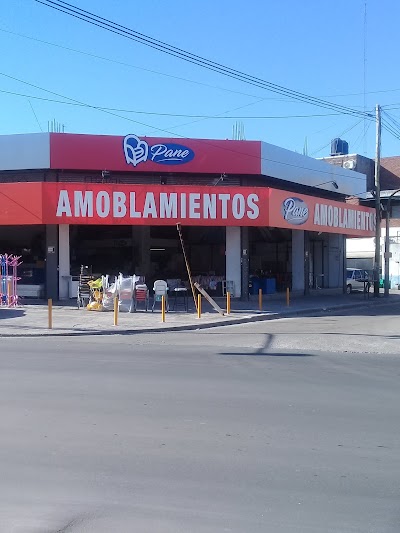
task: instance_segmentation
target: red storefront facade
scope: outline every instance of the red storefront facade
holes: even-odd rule
[[[299,290],[307,290],[312,236],[313,255],[320,256],[313,269],[313,276],[326,276],[326,287],[344,285],[344,236],[372,236],[375,229],[374,210],[345,203],[344,199],[362,186],[363,175],[341,169],[261,142],[142,138],[132,135],[121,137],[59,134],[44,134],[33,136],[8,136],[1,138],[0,173],[3,181],[0,196],[0,226],[9,228],[11,236],[15,227],[43,228],[44,251],[39,260],[46,272],[47,296],[66,297],[65,281],[76,261],[91,257],[75,250],[90,247],[92,257],[98,257],[105,241],[122,239],[128,243],[123,253],[117,252],[119,257],[132,259],[130,269],[152,271],[151,251],[166,254],[157,260],[161,267],[168,255],[171,270],[182,276],[176,255],[174,239],[168,231],[179,223],[186,229],[189,246],[193,247],[193,261],[202,264],[198,272],[236,282],[236,296],[247,297],[248,276],[261,270],[277,277],[285,271],[285,283]],[[206,273],[204,254],[212,247],[215,263]],[[90,233],[83,228],[91,226],[97,238],[90,240]],[[104,271],[107,267],[109,251],[104,253]],[[19,240],[23,241],[23,230],[18,230]],[[292,283],[295,270],[299,279]],[[156,275],[163,275],[159,267]]]

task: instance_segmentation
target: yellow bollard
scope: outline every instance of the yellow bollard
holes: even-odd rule
[[[48,329],[52,329],[53,325],[52,308],[52,299],[48,299]]]
[[[201,318],[201,294],[199,293],[197,297],[197,318]]]
[[[227,311],[226,311],[228,315],[230,314],[231,306],[231,298],[230,292],[227,292],[226,295],[227,300],[226,307]]]
[[[259,292],[259,310],[262,311],[262,290],[260,287]]]
[[[115,297],[114,300],[114,326],[117,326],[118,324],[118,312],[119,308],[118,301],[118,297]]]
[[[161,311],[162,321],[164,324],[165,320],[165,295],[162,295],[161,302]]]
[[[287,287],[286,294],[286,301],[288,308],[290,305],[290,291],[289,287]]]

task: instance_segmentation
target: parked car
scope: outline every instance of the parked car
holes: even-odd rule
[[[368,292],[370,290],[371,284],[369,274],[367,271],[360,269],[347,268],[347,274],[346,291],[348,295],[354,290],[364,290]]]

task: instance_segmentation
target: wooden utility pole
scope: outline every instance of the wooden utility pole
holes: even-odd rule
[[[380,274],[381,252],[380,246],[381,242],[381,210],[380,187],[380,164],[381,142],[381,108],[377,103],[376,108],[376,146],[375,169],[375,201],[376,221],[375,244],[374,280],[374,296],[379,297]]]

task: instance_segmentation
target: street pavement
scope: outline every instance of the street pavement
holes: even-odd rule
[[[135,313],[119,312],[118,325],[113,325],[114,318],[112,311],[105,312],[89,311],[85,309],[78,310],[74,304],[64,302],[54,305],[52,316],[52,329],[48,328],[48,307],[42,303],[25,304],[13,309],[0,307],[0,337],[21,336],[36,336],[73,335],[78,336],[98,334],[133,334],[143,332],[151,332],[208,328],[217,326],[275,319],[281,317],[302,315],[349,308],[355,310],[400,302],[400,291],[394,289],[386,300],[382,295],[378,300],[372,297],[368,299],[360,292],[347,295],[333,291],[331,292],[291,298],[288,307],[285,295],[265,296],[260,311],[258,298],[252,298],[248,303],[233,298],[230,315],[226,314],[226,299],[218,299],[218,303],[225,313],[223,317],[217,312],[203,299],[201,319],[198,317],[192,300],[189,300],[189,312],[179,310],[167,312],[164,323],[161,319],[160,307],[156,308],[154,313],[142,309]]]
[[[0,426],[1,430],[0,533],[118,533],[145,532],[158,533],[263,532],[394,533],[399,531],[399,393],[398,305],[390,304],[372,308],[335,310],[320,316],[297,317],[194,331],[147,333],[136,335],[29,338],[2,338],[0,357]]]

